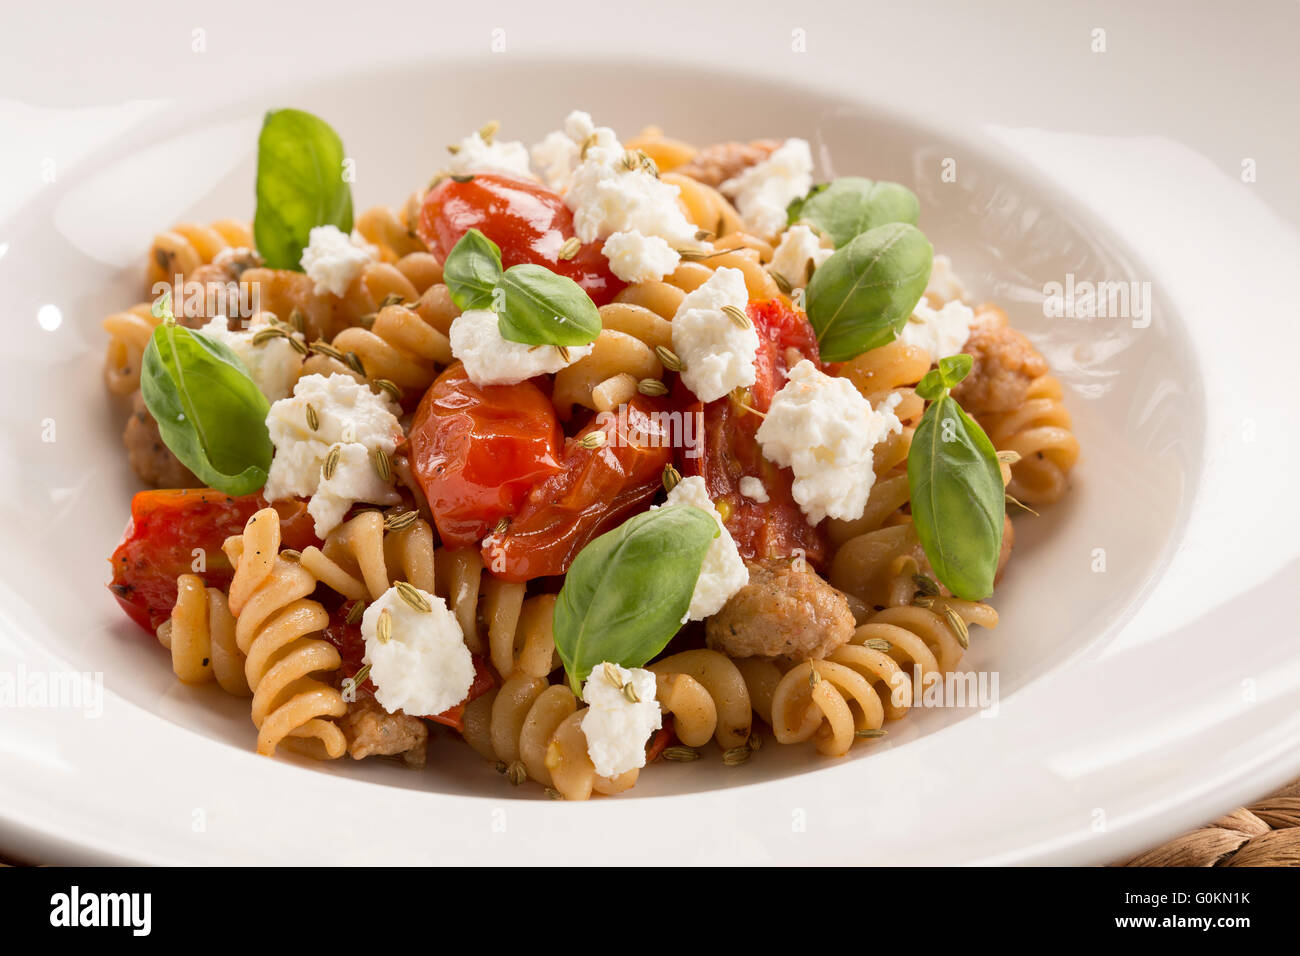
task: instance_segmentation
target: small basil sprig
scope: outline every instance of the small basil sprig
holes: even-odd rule
[[[300,258],[309,241],[310,229],[331,224],[348,234],[353,226],[352,190],[344,177],[345,150],[339,137],[327,122],[309,113],[289,108],[267,112],[259,137],[254,234],[257,248],[269,268],[301,271]]]
[[[981,600],[992,592],[1001,549],[1005,510],[1005,491],[995,449],[983,430],[948,393],[969,373],[973,360],[967,353],[943,358],[916,386],[917,395],[931,401],[914,432],[908,457],[908,473],[913,526],[936,576],[957,598]]]
[[[818,336],[822,360],[834,362],[846,361],[868,350],[891,342],[899,333],[926,289],[932,265],[933,251],[931,244],[915,226],[905,223],[891,223],[868,230],[837,250],[814,272],[806,291],[807,314]]]
[[[497,310],[500,334],[507,340],[529,345],[579,346],[593,342],[602,327],[599,311],[586,292],[573,280],[536,264],[518,264],[503,271],[500,248],[477,229],[470,229],[453,247],[444,264],[444,279],[454,302],[461,310],[491,308]]]
[[[154,305],[154,314],[163,320],[155,329],[142,358],[141,389],[144,402],[157,423],[163,441],[182,463],[209,487],[233,496],[255,492],[265,484],[273,450],[266,422],[270,405],[234,352],[222,342],[174,323],[167,292]]]
[[[859,235],[879,226],[891,223],[916,224],[919,216],[919,203],[916,196],[907,188],[897,183],[871,180],[859,177],[841,177],[828,184],[816,187],[805,197],[789,207],[788,214],[791,223],[806,222],[830,238],[835,248],[841,248]]]
[[[572,686],[578,689],[594,667],[607,660],[625,667],[640,667],[659,653],[678,630],[687,614],[705,555],[720,531],[714,518],[703,510],[689,505],[673,505],[640,514],[587,544],[573,561],[557,600],[553,619],[554,641]]]
[[[444,282],[453,301],[461,311],[489,308],[493,302],[493,290],[503,274],[501,253],[498,246],[477,229],[471,228],[455,245],[444,263]]]

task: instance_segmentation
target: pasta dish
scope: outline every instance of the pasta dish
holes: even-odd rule
[[[952,264],[919,230],[919,200],[904,185],[852,176],[817,182],[809,143],[797,138],[691,146],[650,127],[626,142],[578,110],[531,149],[491,123],[447,147],[428,184],[400,204],[353,211],[355,168],[338,133],[318,116],[287,108],[267,113],[259,138],[254,218],[176,225],[153,239],[142,302],[107,317],[106,387],[130,407],[122,440],[142,484],[112,560],[111,591],[126,613],[168,652],[177,678],[249,699],[257,752],[331,759],[385,756],[423,767],[431,733],[458,734],[512,785],[532,781],[557,799],[627,791],[649,762],[747,759],[765,738],[835,757],[884,737],[928,683],[958,671],[969,644],[999,619],[989,600],[1013,552],[1012,510],[1027,514],[1062,499],[1079,451],[1057,379],[999,306],[972,301]]]

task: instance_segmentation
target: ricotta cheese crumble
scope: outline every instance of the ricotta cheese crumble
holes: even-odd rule
[[[873,447],[890,434],[901,432],[902,425],[893,411],[901,397],[895,392],[875,410],[848,379],[825,375],[805,358],[789,371],[789,381],[777,392],[756,436],[767,459],[794,472],[793,495],[809,522],[815,525],[828,516],[851,521],[861,516],[874,481]]]
[[[300,378],[291,396],[272,403],[266,422],[275,449],[263,494],[269,502],[290,497],[310,497],[308,511],[314,519],[316,536],[323,538],[338,525],[356,501],[390,506],[401,501],[390,479],[382,479],[375,462],[378,450],[391,457],[403,435],[394,404],[345,374],[311,375]]]
[[[495,311],[483,309],[465,311],[453,321],[448,333],[453,356],[463,362],[467,374],[471,381],[480,386],[516,384],[538,375],[555,373],[591,353],[593,345],[570,346],[564,351],[552,345],[533,346],[508,340],[499,333],[499,317]]]
[[[475,667],[459,623],[442,598],[417,588],[411,588],[429,607],[427,611],[415,608],[393,586],[366,607],[361,623],[361,633],[365,643],[364,663],[370,666],[369,677],[376,687],[376,699],[390,714],[399,710],[414,716],[437,716],[466,699],[475,677]],[[386,623],[381,627],[380,618],[387,615]]]
[[[581,727],[587,742],[587,752],[599,776],[613,777],[644,766],[646,761],[645,745],[651,734],[662,726],[662,714],[656,698],[656,677],[650,670],[639,668],[628,669],[609,662],[596,665],[583,687],[583,700],[589,705],[582,718]]]

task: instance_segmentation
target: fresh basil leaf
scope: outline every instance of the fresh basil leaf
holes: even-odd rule
[[[958,598],[980,600],[992,593],[1001,548],[1005,509],[1005,491],[994,447],[982,429],[946,391],[927,407],[913,436],[908,457],[908,472],[913,526],[937,578]]]
[[[859,177],[841,177],[819,190],[815,188],[801,203],[791,222],[806,222],[830,237],[835,248],[841,248],[859,235],[874,228],[891,223],[917,224],[919,214],[919,203],[916,196],[904,186],[891,182],[878,182]]]
[[[269,268],[301,271],[300,258],[309,241],[310,229],[331,224],[348,234],[353,226],[352,190],[343,175],[345,156],[341,140],[328,123],[309,113],[290,108],[267,112],[259,137],[254,232],[257,249]]]
[[[499,247],[477,229],[470,229],[455,245],[447,257],[443,267],[444,281],[454,302],[461,311],[490,308],[492,302],[494,288],[502,276],[502,259]]]
[[[500,294],[499,325],[502,338],[529,345],[579,346],[589,344],[597,337],[602,327],[599,311],[587,293],[573,280],[555,273],[539,265],[523,264],[509,267],[495,285]]]
[[[967,377],[973,366],[973,357],[968,353],[958,353],[939,360],[937,369],[941,374],[945,387],[954,388]]]
[[[181,462],[207,485],[232,496],[255,492],[265,484],[273,450],[266,423],[270,405],[237,356],[224,343],[166,320],[155,328],[142,360],[141,389],[145,404],[157,422],[162,440]]]
[[[947,389],[955,388],[969,373],[973,366],[973,357],[967,353],[959,353],[940,360],[937,368],[930,370],[917,384],[916,391],[923,399],[934,400]]]
[[[892,223],[868,230],[832,254],[813,274],[806,291],[807,314],[818,336],[823,361],[846,361],[870,349],[889,343],[897,336],[923,294],[930,275],[933,255],[931,244],[916,227],[905,223]]]
[[[557,599],[553,618],[554,642],[573,686],[578,688],[595,666],[607,660],[625,667],[640,667],[660,652],[679,629],[686,616],[704,558],[719,530],[716,521],[702,509],[687,505],[673,505],[640,514],[587,544],[573,561]]]
[[[792,225],[798,222],[804,205],[814,196],[828,188],[829,183],[814,184],[807,194],[791,201],[787,207],[787,226]]]

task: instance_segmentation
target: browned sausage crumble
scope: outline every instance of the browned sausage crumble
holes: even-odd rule
[[[706,621],[706,639],[709,646],[733,657],[785,657],[795,660],[820,659],[848,641],[854,632],[855,622],[845,597],[804,564],[802,571],[788,560],[746,561],[750,574],[749,583],[734,595],[719,612]]]

